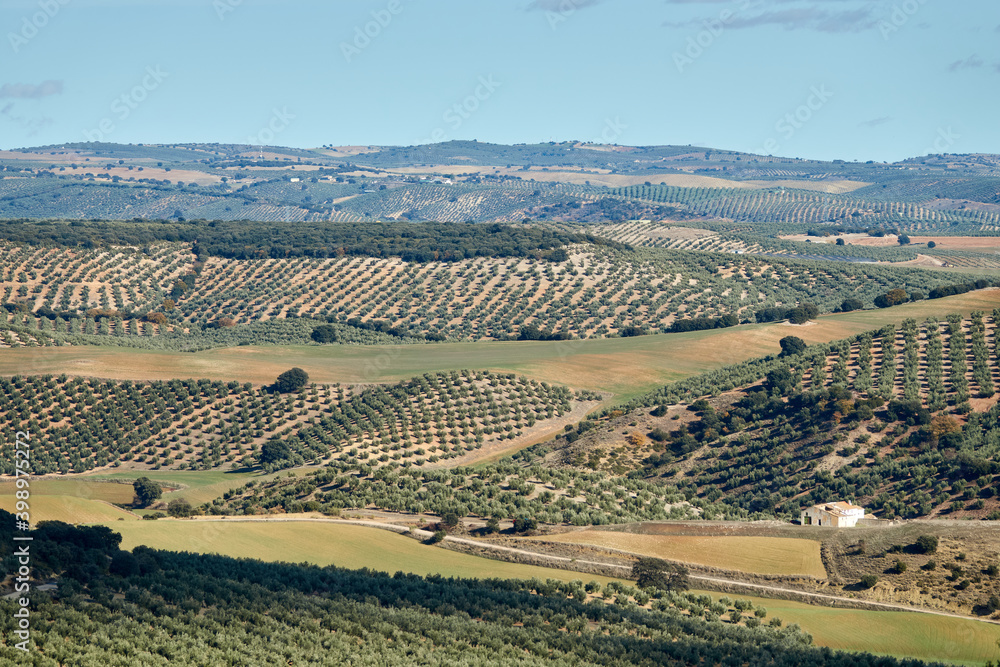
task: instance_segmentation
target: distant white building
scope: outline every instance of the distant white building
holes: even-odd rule
[[[847,502],[834,502],[817,505],[804,509],[801,514],[801,525],[809,525],[839,527],[854,527],[860,519],[865,519],[865,509]]]

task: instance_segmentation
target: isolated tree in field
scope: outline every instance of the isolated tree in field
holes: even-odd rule
[[[650,557],[640,557],[632,567],[632,576],[636,581],[637,586],[641,588],[657,588],[669,591],[686,591],[689,587],[688,570],[681,565]]]
[[[181,499],[170,501],[167,508],[168,514],[173,517],[190,517],[193,511],[192,507],[188,501]]]
[[[788,336],[783,338],[778,342],[782,349],[780,356],[783,357],[791,356],[799,353],[803,351],[807,348],[807,345],[803,339],[795,336]]]
[[[268,464],[275,463],[289,459],[291,455],[291,450],[286,442],[278,440],[273,440],[264,443],[261,449],[260,460],[262,464]]]
[[[788,321],[792,324],[804,324],[811,319],[808,312],[802,308],[794,308],[788,312]]]
[[[142,508],[147,507],[160,498],[162,494],[162,489],[159,484],[146,477],[139,477],[133,484],[135,496],[133,502],[134,506]]]
[[[934,241],[930,241],[927,243],[927,247],[930,249],[934,248],[936,247],[936,243]]]
[[[296,391],[305,386],[309,378],[307,373],[301,368],[295,367],[279,375],[275,384],[275,388],[282,393],[287,393]]]
[[[839,246],[844,246],[845,244],[845,242],[843,238],[838,238],[836,241],[836,245]]]
[[[909,297],[905,291],[897,288],[890,291],[883,295],[878,296],[874,301],[875,305],[880,308],[885,308],[897,305],[908,301]]]
[[[899,245],[906,245],[910,244],[911,240],[908,236],[904,234],[900,234],[897,238]]]

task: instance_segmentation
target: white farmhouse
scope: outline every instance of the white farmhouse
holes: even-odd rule
[[[801,525],[809,525],[839,527],[854,527],[860,519],[865,519],[865,509],[847,502],[833,502],[813,506],[803,510],[801,514]]]

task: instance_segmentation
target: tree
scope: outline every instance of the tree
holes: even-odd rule
[[[334,343],[338,340],[336,328],[328,324],[318,326],[312,331],[311,336],[312,340],[321,344]]]
[[[934,248],[936,247],[936,243],[934,241],[930,241],[926,244],[929,249]]]
[[[929,554],[935,553],[938,547],[939,541],[938,537],[931,535],[924,534],[925,535],[919,535],[915,543],[916,548],[920,553]]]
[[[517,517],[513,523],[513,531],[516,533],[523,533],[537,528],[538,523],[536,519],[532,518]]]
[[[295,367],[279,375],[275,384],[275,388],[282,393],[287,393],[297,391],[307,384],[309,377],[307,373],[301,368]]]
[[[877,297],[874,302],[877,307],[881,308],[885,308],[908,302],[909,296],[904,290],[897,288]]]
[[[144,317],[145,321],[154,324],[163,325],[167,323],[167,318],[164,313],[156,312],[151,312]]]
[[[262,464],[268,464],[275,463],[289,459],[291,455],[291,450],[286,442],[279,440],[272,440],[264,443],[261,449],[260,460]]]
[[[159,484],[146,477],[139,477],[133,484],[135,496],[133,502],[134,506],[142,508],[147,507],[160,498],[162,494],[162,489]]]
[[[872,574],[868,574],[861,577],[860,584],[864,589],[869,589],[875,586],[878,581],[878,577]]]
[[[768,371],[766,378],[766,386],[770,389],[775,389],[785,394],[793,387],[793,378],[788,368],[779,368]]]
[[[632,578],[636,580],[637,586],[641,588],[657,588],[668,591],[686,591],[689,587],[688,570],[681,565],[650,557],[639,557],[632,568]]]
[[[843,238],[837,238],[836,243],[837,246],[844,246],[845,244],[845,242]]]
[[[621,337],[634,337],[647,335],[648,332],[643,328],[639,326],[627,326],[621,329],[619,333]]]
[[[861,300],[853,297],[851,297],[844,300],[841,305],[840,310],[842,312],[850,312],[863,309],[864,305]]]
[[[900,234],[897,238],[899,245],[908,245],[911,241],[909,237],[905,234]]]
[[[803,339],[795,336],[788,336],[783,338],[778,342],[782,349],[780,356],[785,357],[794,355],[800,353],[806,349],[807,345]]]
[[[187,517],[191,516],[193,509],[189,502],[183,499],[177,499],[169,502],[167,509],[169,515],[175,517]]]
[[[788,316],[788,322],[792,324],[805,324],[809,319],[805,312],[801,308],[796,308],[789,311]]]
[[[519,333],[518,340],[524,341],[533,340],[539,340],[542,338],[542,334],[540,330],[536,325],[530,324],[531,325],[526,325],[521,328]]]

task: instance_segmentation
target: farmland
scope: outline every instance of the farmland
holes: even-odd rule
[[[1000,290],[981,290],[939,299],[908,303],[888,309],[858,311],[821,316],[809,325],[792,327],[783,322],[683,333],[587,340],[454,343],[423,345],[243,346],[189,353],[84,346],[8,349],[0,357],[0,375],[37,374],[70,375],[140,381],[198,378],[265,385],[289,367],[303,367],[314,381],[321,383],[345,383],[398,382],[424,373],[486,367],[498,372],[514,373],[542,381],[614,394],[616,403],[629,400],[665,384],[755,357],[779,352],[778,340],[792,333],[811,343],[823,343],[902,322],[906,317],[921,320],[939,313],[968,314],[977,309],[989,312],[1000,306]]]
[[[917,290],[967,281],[966,276],[908,268],[893,269],[829,262],[817,263],[673,250],[631,252],[580,246],[561,263],[529,258],[499,258],[438,262],[415,262],[375,258],[242,260],[213,257],[197,264],[189,247],[174,245],[155,251],[165,265],[155,269],[156,260],[138,259],[132,251],[91,252],[76,259],[64,283],[47,279],[52,251],[11,249],[3,288],[8,311],[0,319],[0,326],[7,330],[0,346],[93,345],[104,335],[117,345],[195,349],[253,342],[287,343],[309,341],[308,323],[266,324],[270,322],[308,318],[335,323],[341,342],[385,343],[393,337],[442,337],[453,340],[509,339],[528,335],[589,338],[617,336],[634,330],[664,332],[678,319],[732,315],[750,322],[758,311],[779,304],[815,303],[823,311],[832,311],[849,295],[867,304],[889,289]],[[128,265],[129,260],[149,264],[146,275],[101,270],[102,266]]]
[[[154,548],[312,564],[422,574],[445,574],[449,576],[552,579],[567,582],[577,578],[609,585],[610,579],[560,570],[499,562],[426,546],[400,535],[367,527],[331,524],[275,521],[263,523],[177,522],[160,521],[110,525],[124,535],[123,547],[130,548],[143,544]],[[843,650],[863,650],[876,645],[880,654],[973,664],[991,657],[998,631],[989,625],[958,619],[904,613],[833,609],[787,601],[740,595],[740,599],[767,610],[767,618],[779,617],[785,624],[797,624],[814,637],[815,644]],[[719,594],[695,590],[692,595],[720,600]]]
[[[129,525],[106,524],[123,535],[123,548],[132,549],[139,545],[165,550],[224,555],[239,558],[253,558],[271,562],[304,563],[353,569],[367,568],[391,574],[400,571],[425,576],[433,574],[461,577],[482,578],[490,577],[528,579],[533,577],[566,581],[581,578],[578,572],[500,562],[424,545],[415,539],[377,528],[320,522],[275,520],[262,522],[220,521],[182,521],[161,520],[136,522]],[[596,576],[591,577],[605,584],[612,579]]]
[[[81,498],[70,495],[49,495],[36,497],[31,504],[32,515],[35,521],[65,521],[68,517],[77,522],[134,521],[140,517],[101,501]],[[11,512],[15,510],[15,499],[13,495],[0,494],[0,509]]]
[[[604,547],[631,553],[717,568],[728,569],[754,574],[783,575],[803,575],[824,579],[827,575],[821,560],[819,543],[808,539],[753,537],[749,536],[712,536],[708,537],[640,535],[613,531],[584,530],[572,532],[544,539],[573,544],[583,544]]]
[[[601,653],[607,660],[669,662],[682,655],[715,665],[718,645],[744,663],[803,664],[843,658],[809,649],[795,622],[823,646],[976,664],[994,658],[995,626],[942,616],[855,611],[637,587],[623,581],[540,567],[530,554],[496,551],[507,544],[578,560],[576,567],[611,574],[645,556],[686,564],[693,573],[945,611],[986,619],[997,614],[997,537],[990,521],[999,518],[1000,310],[998,163],[984,157],[936,156],[917,163],[827,163],[685,147],[598,146],[576,142],[503,146],[461,141],[428,146],[291,149],[221,145],[122,146],[89,143],[0,153],[0,419],[17,428],[0,434],[0,508],[15,510],[15,430],[31,435],[31,522],[70,520],[35,528],[39,540],[53,539],[38,569],[61,586],[38,614],[69,615],[126,640],[150,634],[127,625],[174,624],[188,634],[285,633],[285,660],[300,663],[363,643],[407,646],[410,658],[431,656],[475,623],[476,639],[520,662],[531,650],[581,663]],[[852,499],[884,521],[849,532],[791,526],[803,506]],[[441,549],[391,532],[340,523],[361,514],[474,541]],[[143,475],[163,486],[163,497],[132,512],[133,481]],[[302,386],[279,387],[278,375],[294,367],[309,375]],[[939,538],[934,554],[917,550],[917,536]],[[66,646],[67,665],[91,648]],[[102,528],[119,531],[126,553]]]
[[[224,465],[235,468],[258,461],[265,441],[280,440],[286,448],[286,465],[340,458],[357,461],[373,458],[408,465],[421,465],[454,458],[497,441],[513,441],[537,423],[568,413],[574,401],[596,402],[597,395],[583,394],[514,376],[456,371],[450,374],[426,375],[389,388],[353,389],[327,385],[284,396],[249,384],[175,380],[147,384],[38,376],[3,381],[2,407],[11,423],[24,423],[23,429],[39,446],[33,463],[36,474],[77,472],[124,464],[146,468],[212,469]],[[1,450],[9,454],[3,473],[12,474],[13,444],[4,441]]]

